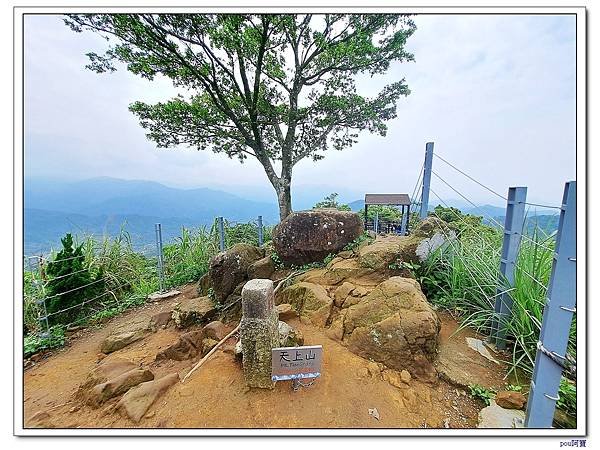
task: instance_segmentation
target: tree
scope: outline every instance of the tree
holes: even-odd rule
[[[88,14],[66,16],[65,23],[77,32],[88,30],[104,35],[112,44],[104,54],[88,53],[90,64],[86,67],[99,73],[116,70],[114,61],[124,62],[132,73],[151,80],[158,75],[169,77],[175,86],[186,91],[167,102],[152,105],[136,102],[129,106],[147,132],[149,138],[162,148],[184,145],[225,154],[242,162],[250,156],[259,160],[277,194],[281,220],[291,212],[291,181],[294,166],[303,159],[321,160],[326,149],[344,150],[354,144],[360,131],[365,130],[385,136],[387,128],[384,122],[396,117],[396,101],[410,93],[404,79],[389,84],[372,98],[359,95],[355,78],[360,74],[375,75],[385,73],[393,61],[412,61],[414,56],[405,50],[405,42],[416,28],[409,16],[394,14],[296,14],[274,15],[222,14]]]
[[[402,217],[400,210],[396,206],[388,205],[369,205],[367,212],[368,216],[367,218],[373,221],[377,214],[379,220],[393,222],[399,222]],[[364,206],[360,214],[364,217]]]
[[[48,313],[54,313],[49,322],[54,323],[68,323],[81,314],[82,308],[76,306],[97,296],[104,288],[103,274],[100,272],[94,277],[85,264],[85,257],[83,253],[83,244],[74,247],[72,235],[68,233],[61,241],[63,249],[47,264],[47,274],[49,278],[47,289],[49,297],[46,305]],[[59,313],[62,309],[67,311]]]
[[[337,202],[338,193],[332,193],[325,197],[323,201],[317,202],[313,208],[313,209],[318,208],[334,208],[343,211],[351,211],[350,205],[345,204],[341,204]]]

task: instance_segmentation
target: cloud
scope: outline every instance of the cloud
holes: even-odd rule
[[[393,65],[385,77],[361,78],[358,84],[363,93],[374,95],[385,84],[405,78],[413,94],[398,102],[398,117],[389,123],[386,138],[362,132],[359,143],[345,152],[328,152],[325,160],[315,163],[306,160],[295,166],[295,185],[327,185],[356,192],[412,192],[421,166],[426,141],[435,141],[435,151],[504,195],[508,185],[528,185],[530,200],[559,203],[564,183],[575,177],[575,16],[459,15],[425,15],[414,18],[418,28],[407,44],[415,56],[416,62]],[[182,149],[156,149],[127,108],[132,101],[157,102],[171,97],[175,91],[168,80],[145,81],[123,70],[101,76],[84,69],[89,51],[102,51],[107,44],[101,37],[88,33],[76,34],[63,25],[59,16],[27,16],[25,20],[25,87],[26,175],[78,178],[104,175],[135,179],[148,179],[181,186],[238,185],[258,186],[268,183],[260,165],[252,160],[242,165],[221,155]],[[491,202],[495,198],[436,159],[433,170],[475,202]],[[432,187],[444,198],[457,198],[456,194],[435,178]]]

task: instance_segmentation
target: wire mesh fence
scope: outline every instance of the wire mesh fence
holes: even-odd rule
[[[23,260],[24,276],[24,308],[23,321],[26,338],[25,350],[60,344],[64,331],[81,325],[98,323],[127,309],[144,303],[150,293],[197,281],[208,269],[210,259],[219,252],[219,231],[216,219],[211,225],[192,228],[181,227],[177,232],[171,229],[164,230],[172,237],[166,239],[161,247],[138,236],[133,236],[122,229],[120,235],[113,237],[97,237],[89,235],[65,244],[61,250],[52,250],[36,255],[26,255]],[[257,245],[260,237],[265,242],[270,241],[272,227],[264,225],[259,232],[259,218],[249,222],[223,220],[223,237],[225,249],[242,242]]]

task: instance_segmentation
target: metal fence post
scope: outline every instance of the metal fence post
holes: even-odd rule
[[[424,166],[423,178],[422,193],[422,198],[420,212],[420,218],[423,219],[427,217],[428,213],[428,206],[431,176],[433,153],[434,143],[429,141],[426,145],[425,159]]]
[[[404,237],[407,233],[407,229],[409,216],[410,212],[409,213],[410,209],[404,206],[402,208],[402,217],[400,234]]]
[[[221,252],[225,250],[225,246],[224,225],[224,220],[222,216],[220,216],[217,221],[218,221],[219,242],[219,246]]]
[[[506,324],[510,320],[513,300],[510,294],[507,290],[514,285],[516,261],[518,257],[524,218],[527,187],[511,187],[508,191],[507,205],[501,254],[499,279],[494,311],[491,339],[499,349],[506,349]]]
[[[263,245],[263,226],[262,215],[259,215],[257,219],[258,235],[258,245],[261,246]]]
[[[547,294],[546,304],[544,308],[541,328],[527,408],[525,426],[529,428],[548,428],[552,426],[556,403],[559,398],[559,387],[563,368],[556,360],[565,361],[569,336],[573,315],[576,311],[576,181],[566,183],[562,202],[553,263]]]
[[[157,249],[157,267],[159,279],[159,287],[161,292],[165,291],[164,274],[163,247],[162,242],[162,229],[160,223],[156,223],[155,226],[156,241]]]
[[[375,234],[379,234],[379,213],[377,210],[375,215],[374,222],[374,230]]]

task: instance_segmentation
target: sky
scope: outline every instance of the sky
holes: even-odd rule
[[[418,30],[407,42],[407,49],[415,55],[415,62],[393,64],[384,76],[359,79],[359,92],[373,96],[387,84],[405,77],[412,94],[397,101],[397,118],[388,122],[387,137],[361,132],[358,143],[348,150],[327,152],[325,159],[316,163],[304,159],[294,169],[293,190],[339,192],[342,200],[351,201],[364,197],[364,193],[412,193],[423,162],[426,142],[434,141],[434,152],[504,196],[509,186],[528,186],[528,201],[559,205],[565,181],[575,179],[576,162],[575,133],[575,16],[480,15],[421,15],[414,18]],[[104,52],[108,43],[97,34],[72,32],[57,15],[33,16],[25,17],[24,38],[25,84],[25,176],[65,180],[75,180],[102,176],[156,181],[173,187],[217,187],[250,199],[276,199],[259,162],[248,160],[243,165],[222,155],[186,148],[158,149],[128,110],[128,104],[139,100],[150,103],[167,100],[176,93],[168,79],[142,80],[121,67],[116,73],[98,74],[85,69],[88,51]],[[435,157],[433,170],[471,202],[502,206],[504,202]],[[434,175],[431,189],[444,200],[461,198]]]

